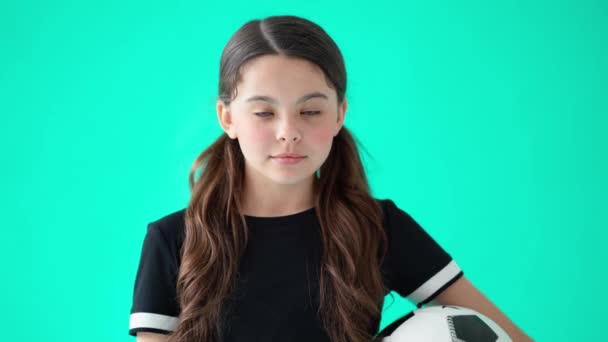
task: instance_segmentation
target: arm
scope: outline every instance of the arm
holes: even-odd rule
[[[137,332],[136,342],[166,342],[168,339],[166,335],[159,334],[146,332],[139,332],[138,334]]]
[[[442,292],[426,305],[430,306],[439,305],[450,305],[466,307],[479,312],[483,314],[497,323],[512,338],[514,342],[532,342],[533,340],[520,329],[485,296],[464,276],[463,276]]]

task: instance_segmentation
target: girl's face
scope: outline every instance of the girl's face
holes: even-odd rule
[[[244,63],[241,73],[241,80],[237,86],[237,96],[227,108],[220,99],[217,104],[218,118],[222,127],[231,138],[237,138],[245,159],[246,173],[250,176],[261,176],[279,184],[295,184],[312,177],[325,161],[330,151],[333,139],[338,133],[343,124],[347,105],[345,99],[338,107],[336,91],[327,84],[322,69],[306,60],[275,55],[264,55]],[[284,153],[294,153],[305,157],[297,163],[293,164],[281,163],[275,156]]]

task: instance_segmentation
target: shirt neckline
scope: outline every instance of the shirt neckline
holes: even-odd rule
[[[291,214],[279,216],[260,216],[244,215],[247,221],[256,223],[277,224],[292,222],[297,222],[297,220],[306,217],[315,212],[316,206],[308,209],[298,212]]]

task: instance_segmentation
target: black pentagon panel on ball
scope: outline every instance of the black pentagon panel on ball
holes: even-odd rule
[[[448,316],[448,322],[454,342],[496,342],[498,339],[498,335],[494,332],[492,328],[476,315],[459,315],[455,316]]]

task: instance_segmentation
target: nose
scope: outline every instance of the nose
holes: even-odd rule
[[[300,140],[299,137],[294,137],[292,138],[291,139],[294,142],[296,142]],[[289,140],[290,140],[290,139],[285,137],[281,137],[280,140],[284,141]]]
[[[277,135],[278,139],[282,141],[287,141],[296,142],[301,140],[301,134],[297,126],[293,123],[291,119],[286,119],[280,126],[278,130]]]

